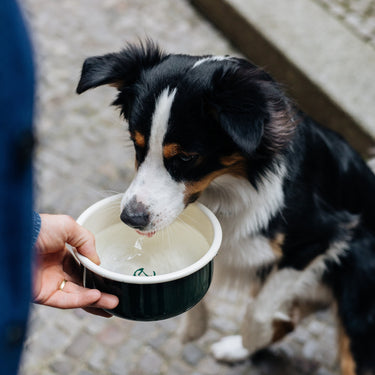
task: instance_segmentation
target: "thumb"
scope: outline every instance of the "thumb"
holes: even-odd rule
[[[67,243],[72,246],[76,248],[78,252],[88,258],[96,264],[100,265],[100,260],[96,251],[95,246],[95,238],[93,234],[88,230],[80,225],[73,219],[69,218],[67,222]]]

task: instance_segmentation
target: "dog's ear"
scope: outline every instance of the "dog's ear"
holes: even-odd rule
[[[229,66],[216,71],[212,77],[212,97],[211,102],[216,112],[215,116],[221,127],[231,138],[238,147],[247,155],[252,155],[262,142],[262,153],[267,152],[273,153],[284,147],[285,143],[290,139],[292,128],[288,123],[289,107],[285,96],[277,85],[268,74],[250,63],[240,60],[241,64]]]
[[[231,68],[226,70],[219,70],[215,72],[212,79],[213,95],[212,99],[216,110],[216,118],[222,128],[231,138],[240,149],[247,154],[252,154],[256,149],[260,143],[264,132],[264,124],[268,117],[266,110],[265,99],[254,81],[244,69],[238,68]]]
[[[142,70],[149,68],[158,63],[163,59],[164,55],[155,43],[149,40],[145,44],[133,45],[129,44],[125,49],[117,53],[112,53],[101,56],[90,57],[86,59],[83,65],[80,80],[76,90],[78,94],[85,92],[86,90],[107,84],[114,86],[120,90],[125,87],[131,85],[136,82],[140,75]]]

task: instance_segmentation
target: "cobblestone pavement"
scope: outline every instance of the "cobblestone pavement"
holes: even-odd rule
[[[128,147],[127,135],[117,112],[109,106],[115,95],[114,89],[103,87],[78,96],[74,93],[84,57],[118,50],[126,43],[148,36],[159,42],[164,49],[171,52],[230,54],[238,54],[216,30],[195,12],[186,0],[61,0],[57,1],[39,0],[22,0],[33,32],[39,69],[38,110],[37,123],[39,142],[36,158],[38,205],[39,212],[66,213],[75,217],[93,202],[117,192],[124,191],[132,176],[133,156]],[[177,333],[181,317],[150,323],[131,322],[117,318],[105,319],[90,315],[81,310],[67,311],[34,305],[20,375],[93,375],[102,374],[115,375],[190,374],[201,375],[231,374],[314,375],[337,374],[335,339],[336,332],[329,312],[319,313],[309,319],[281,343],[247,361],[231,366],[216,362],[210,354],[210,345],[223,335],[237,333],[244,299],[233,296],[222,297],[210,291],[209,296],[213,316],[207,334],[196,342],[184,345],[180,343]]]
[[[313,0],[324,6],[332,14],[340,19],[360,37],[375,48],[375,0]]]

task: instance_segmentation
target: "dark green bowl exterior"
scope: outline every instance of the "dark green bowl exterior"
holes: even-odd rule
[[[119,305],[114,309],[108,312],[122,318],[139,321],[152,321],[166,319],[180,314],[190,309],[202,299],[208,290],[212,279],[213,269],[213,260],[201,269],[190,275],[183,278],[162,283],[148,284],[131,284],[108,279],[94,273],[86,268],[86,276],[85,285],[90,288],[95,288],[107,293],[116,295],[119,299]]]

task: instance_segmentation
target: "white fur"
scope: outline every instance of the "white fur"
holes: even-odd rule
[[[274,334],[274,329],[273,322],[276,320],[288,322],[298,323],[292,315],[294,302],[318,303],[324,305],[328,305],[331,301],[332,297],[330,291],[321,284],[321,278],[323,273],[326,268],[326,261],[331,260],[335,262],[339,262],[339,256],[343,254],[347,248],[346,241],[341,242],[336,242],[331,245],[327,252],[317,257],[307,268],[302,271],[289,268],[279,270],[270,275],[267,281],[256,298],[249,302],[244,318],[241,332],[243,337],[242,344],[250,354],[269,345],[272,341]],[[214,354],[217,359],[225,359],[230,362],[231,353],[231,349],[227,348],[227,354],[225,351],[225,345],[221,345],[219,350],[217,347]],[[216,357],[215,353],[220,353],[219,357]],[[303,317],[302,314],[299,319]]]
[[[184,198],[185,184],[174,181],[164,166],[163,161],[163,141],[167,128],[171,108],[176,91],[175,89],[170,93],[168,87],[160,95],[156,103],[155,110],[152,119],[152,124],[149,145],[149,150],[134,179],[122,198],[121,207],[122,211],[124,206],[135,197],[137,202],[142,202],[147,208],[150,215],[150,223],[144,231],[146,232],[157,231],[170,224],[184,209]]]
[[[229,362],[237,362],[242,361],[247,359],[250,354],[248,350],[242,346],[242,337],[239,335],[234,335],[232,336],[227,336],[223,338],[218,342],[211,346],[211,351],[214,356],[217,360]]]
[[[273,263],[277,258],[271,248],[268,240],[258,233],[262,228],[266,227],[270,219],[282,208],[284,200],[282,185],[286,172],[286,166],[282,165],[275,172],[266,174],[255,189],[248,180],[227,175],[220,176],[208,187],[199,200],[206,205],[215,213],[221,224],[223,232],[223,239],[221,249],[215,261],[215,266],[221,270],[216,273],[220,275],[220,281],[224,281],[222,275],[233,283],[249,284],[243,280],[252,280],[256,268]]]
[[[237,178],[230,175],[224,175],[215,179],[211,185],[207,188],[200,200],[211,209],[225,225],[231,234],[231,241],[251,235],[259,233],[260,230],[267,226],[270,219],[282,208],[284,200],[284,196],[282,187],[284,178],[286,174],[286,168],[284,164],[280,163],[276,168],[276,172],[267,172],[258,184],[257,190],[246,178]]]
[[[193,65],[192,69],[196,68],[198,66],[206,62],[215,61],[219,61],[228,60],[231,58],[228,56],[211,56],[209,57],[203,58],[199,60]]]

